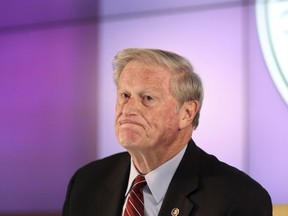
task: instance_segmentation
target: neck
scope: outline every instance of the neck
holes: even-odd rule
[[[154,170],[178,154],[189,141],[191,138],[191,133],[190,133],[185,136],[179,139],[177,139],[172,143],[167,144],[169,145],[158,145],[156,150],[155,148],[151,149],[129,151],[129,153],[131,156],[134,164],[137,169],[140,173],[145,175],[146,174]]]

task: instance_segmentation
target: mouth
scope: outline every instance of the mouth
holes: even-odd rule
[[[125,125],[131,124],[141,126],[143,125],[137,121],[136,121],[125,119],[126,120],[122,120],[118,121],[120,126]]]

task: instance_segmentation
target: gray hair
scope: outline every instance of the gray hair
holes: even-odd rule
[[[118,52],[113,61],[114,79],[116,86],[118,86],[118,82],[123,69],[132,60],[140,62],[146,65],[151,65],[155,64],[163,67],[169,70],[174,76],[171,83],[171,94],[177,99],[181,106],[187,101],[195,100],[199,102],[199,109],[192,123],[193,127],[196,129],[199,123],[200,111],[202,104],[204,96],[204,92],[202,82],[200,78],[194,71],[192,66],[189,61],[185,58],[175,53],[167,51],[156,49],[145,49],[129,48]]]

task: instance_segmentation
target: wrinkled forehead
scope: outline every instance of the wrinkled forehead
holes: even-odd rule
[[[147,87],[160,88],[165,88],[170,90],[170,84],[172,76],[172,74],[165,68],[156,64],[154,65],[147,65],[140,62],[134,61],[130,61],[124,68],[119,78],[118,87],[119,88],[126,86],[136,86],[141,84],[142,85]]]
[[[131,61],[127,63],[125,67],[123,68],[121,72],[120,77],[123,76],[124,73],[135,76],[142,76],[143,79],[148,79],[151,77],[156,77],[160,78],[167,77],[171,78],[174,73],[166,67],[162,65],[160,65],[154,62],[152,63],[143,62],[141,61],[131,60]]]

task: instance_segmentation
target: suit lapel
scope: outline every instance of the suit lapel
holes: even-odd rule
[[[122,210],[125,198],[125,194],[128,182],[130,166],[130,158],[129,156],[120,163],[114,165],[119,167],[116,172],[112,173],[108,179],[107,180],[105,185],[101,191],[101,193],[98,198],[98,206],[99,212],[98,210],[97,215],[113,216],[122,214]]]
[[[171,181],[166,194],[161,208],[158,216],[167,216],[174,215],[170,212],[174,209],[179,209],[179,216],[186,216],[191,215],[193,208],[193,202],[189,199],[189,195],[195,191],[198,187],[199,181],[199,160],[200,160],[199,156],[198,149],[195,144],[191,139],[189,144],[176,172]]]

